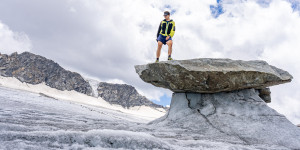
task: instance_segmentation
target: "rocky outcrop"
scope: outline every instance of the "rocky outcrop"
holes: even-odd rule
[[[114,84],[110,83],[100,82],[97,91],[98,89],[98,96],[102,98],[112,104],[117,104],[122,106],[126,108],[128,108],[136,106],[149,106],[155,108],[163,108],[163,106],[155,104],[149,100],[145,97],[139,94],[135,88],[133,86],[125,84]]]
[[[92,89],[88,82],[84,80],[80,74],[66,70],[53,61],[41,56],[37,55],[28,52],[24,52],[20,54],[14,53],[10,55],[11,56],[2,54],[0,57],[0,75],[7,77],[14,77],[23,82],[33,84],[39,84],[44,82],[47,86],[61,90],[68,90],[68,91],[72,90],[89,95],[93,95]]]
[[[300,130],[294,125],[284,116],[267,106],[266,101],[270,101],[270,91],[267,87],[292,81],[292,77],[289,73],[285,71],[270,65],[263,61],[247,61],[224,59],[207,59],[179,60],[148,64],[135,66],[136,71],[145,82],[150,83],[156,86],[170,89],[174,92],[172,98],[170,109],[166,115],[148,124],[156,128],[160,126],[166,128],[173,128],[177,135],[188,134],[193,139],[204,139],[249,145],[264,144],[274,146],[274,145],[289,149],[300,149]]]
[[[225,91],[230,91],[251,88],[259,89],[292,81],[292,76],[287,72],[285,71],[270,65],[264,61],[248,61],[224,59],[216,59],[202,58],[204,59],[181,60],[160,62],[158,63],[153,63],[145,65],[139,65],[135,66],[137,72],[142,80],[153,85],[169,89],[174,92],[186,92],[209,93],[213,93]]]

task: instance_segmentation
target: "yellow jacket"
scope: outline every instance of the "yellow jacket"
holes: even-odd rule
[[[164,36],[169,36],[173,37],[175,33],[175,23],[172,19],[167,23],[166,19],[162,20],[159,26],[157,34],[157,39],[159,35],[160,34]]]

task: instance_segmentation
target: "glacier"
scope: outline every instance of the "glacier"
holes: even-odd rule
[[[138,117],[135,115],[112,109],[49,97],[42,94],[0,86],[0,149],[209,149],[213,150],[240,149],[289,149],[284,147],[273,145],[249,145],[241,143],[234,143],[209,139],[205,139],[205,136],[200,134],[198,139],[195,135],[184,134],[186,129],[172,128],[161,126],[157,126],[149,124],[149,120]]]

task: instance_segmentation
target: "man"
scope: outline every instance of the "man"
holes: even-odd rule
[[[161,54],[161,50],[163,43],[164,45],[167,44],[168,46],[168,60],[174,60],[171,58],[172,50],[172,46],[173,42],[172,41],[172,37],[174,36],[175,30],[175,23],[174,21],[170,19],[170,13],[167,11],[165,11],[164,14],[165,19],[160,23],[157,34],[157,38],[158,46],[156,55],[157,57],[156,62],[159,62],[160,52]]]

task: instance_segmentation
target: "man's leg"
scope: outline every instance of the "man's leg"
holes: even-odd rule
[[[173,59],[171,59],[172,49],[172,43],[173,45],[172,40],[170,40],[165,43],[168,45],[168,59],[171,60]]]
[[[156,54],[157,58],[161,57],[160,56],[161,50],[163,43],[160,41],[158,41],[158,46]]]

